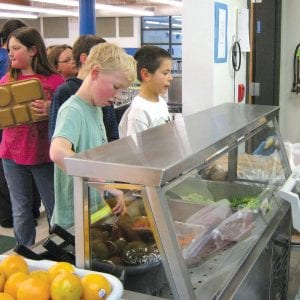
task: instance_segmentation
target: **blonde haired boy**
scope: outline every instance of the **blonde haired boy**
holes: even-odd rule
[[[55,223],[67,228],[74,224],[73,183],[72,177],[67,175],[65,171],[64,157],[69,157],[79,152],[102,145],[107,142],[101,107],[112,105],[117,97],[134,81],[136,72],[136,65],[135,60],[119,47],[111,43],[103,43],[97,45],[92,48],[88,56],[86,64],[83,66],[84,80],[78,91],[65,102],[59,110],[56,126],[53,136],[50,149],[50,157],[55,163],[55,176],[54,180],[55,190],[55,204],[53,217],[51,223]],[[118,202],[112,211],[117,214],[122,212],[124,208],[124,199],[121,191],[115,190],[109,192],[116,196]],[[95,196],[91,198],[92,201],[91,206],[99,207],[97,202],[100,198]],[[105,174],[99,174],[99,178],[105,177]]]

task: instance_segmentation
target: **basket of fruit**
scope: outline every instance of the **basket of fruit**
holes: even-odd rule
[[[65,262],[56,262],[45,260],[37,261],[26,259],[19,255],[13,254],[11,255],[0,255],[0,299],[11,300],[26,300],[30,299],[49,300],[69,299],[76,300],[105,300],[114,300],[121,299],[123,292],[123,286],[119,279],[110,274],[85,270],[76,268],[72,264]]]

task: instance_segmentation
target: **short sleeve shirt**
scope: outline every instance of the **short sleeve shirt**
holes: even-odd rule
[[[107,139],[103,122],[102,108],[98,107],[89,104],[76,95],[73,95],[63,104],[59,110],[55,129],[52,140],[58,137],[62,137],[68,140],[72,145],[73,151],[77,153],[99,146],[107,142]],[[55,196],[55,204],[53,216],[51,222],[53,224],[58,224],[64,228],[68,228],[74,224],[73,178],[60,169],[59,167],[55,166],[54,178]],[[92,207],[98,204],[98,203],[91,203]],[[98,200],[93,198],[95,202]]]

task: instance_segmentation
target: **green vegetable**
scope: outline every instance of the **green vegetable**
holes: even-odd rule
[[[260,202],[258,198],[253,197],[247,204],[246,207],[250,209],[255,209],[259,206]]]
[[[256,209],[258,206],[260,202],[258,198],[256,197],[250,196],[246,196],[244,197],[233,197],[230,199],[231,207],[236,208],[237,208],[240,206],[242,206],[251,209]]]

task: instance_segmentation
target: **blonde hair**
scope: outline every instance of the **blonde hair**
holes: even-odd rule
[[[92,67],[96,65],[100,65],[101,70],[108,71],[122,71],[126,76],[128,81],[131,83],[136,79],[136,62],[133,57],[127,54],[123,49],[112,43],[102,43],[94,46],[91,50],[89,54],[86,62],[82,70],[83,78],[85,78],[92,68]]]

